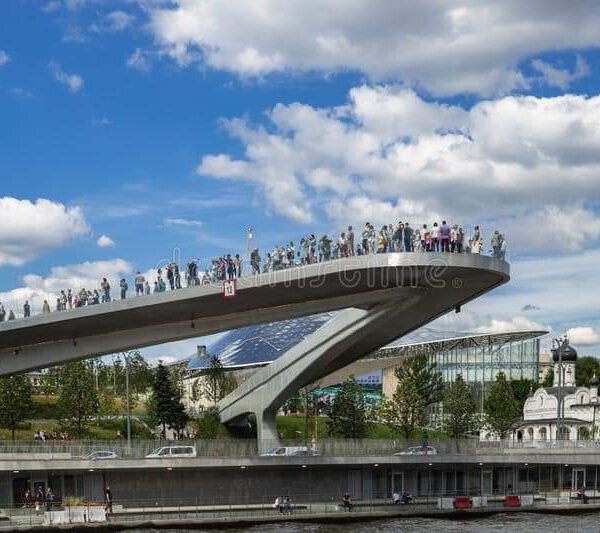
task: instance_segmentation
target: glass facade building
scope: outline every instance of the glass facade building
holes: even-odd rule
[[[445,383],[451,383],[460,375],[470,386],[481,411],[486,393],[498,374],[503,371],[508,380],[530,379],[537,382],[539,377],[540,357],[540,337],[548,333],[544,331],[523,331],[494,334],[451,334],[422,327],[418,332],[413,333],[378,351],[372,357],[383,360],[390,359],[401,360],[408,357],[425,354],[442,374]],[[383,380],[383,394],[387,396],[393,394],[398,383],[394,374],[395,366],[384,365]],[[439,407],[431,411],[439,411]]]

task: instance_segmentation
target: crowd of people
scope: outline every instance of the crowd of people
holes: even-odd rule
[[[38,485],[35,491],[35,495],[33,495],[29,489],[24,492],[23,499],[23,507],[35,507],[36,511],[41,511],[43,510],[50,511],[55,503],[55,495],[50,487],[46,488],[45,493],[42,485]]]
[[[350,225],[337,238],[330,238],[327,233],[318,238],[313,233],[302,237],[297,248],[293,241],[283,245],[277,245],[262,258],[257,247],[249,254],[250,271],[252,275],[312,264],[336,259],[382,253],[409,252],[483,253],[484,243],[480,227],[476,224],[470,237],[458,224],[448,224],[444,219],[441,223],[435,222],[430,226],[426,224],[414,228],[407,222],[383,225],[378,232],[371,223],[367,222],[359,233]],[[201,260],[191,259],[185,267],[185,283],[187,287],[202,285],[240,278],[244,272],[244,261],[239,254],[229,254],[209,260],[201,275]],[[52,305],[47,299],[42,302],[42,314],[115,301],[111,294],[112,288],[107,278],[103,278],[96,289],[90,290],[83,288],[75,292],[70,288],[60,291]],[[151,282],[138,270],[133,281],[136,296],[144,296],[182,288],[182,277],[179,266],[176,261],[156,270],[156,278]],[[496,230],[491,237],[489,254],[499,259],[505,260],[508,244],[505,236]],[[16,319],[13,309],[6,310],[0,301],[0,322]],[[129,292],[129,285],[126,279],[121,278],[118,287],[120,299],[127,299]],[[23,318],[31,317],[32,308],[28,300],[23,305]]]
[[[54,431],[55,432],[48,432],[42,430],[34,432],[34,440],[39,441],[61,440],[60,441],[72,440],[73,437],[67,432],[62,432],[58,433]]]

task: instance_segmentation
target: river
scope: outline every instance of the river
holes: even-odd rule
[[[559,515],[528,513],[504,513],[482,518],[463,520],[416,518],[402,518],[363,522],[357,521],[340,525],[324,524],[283,523],[262,525],[241,529],[226,529],[230,533],[372,533],[402,533],[427,531],[434,532],[466,533],[495,532],[543,533],[558,531],[598,532],[600,528],[600,513],[591,513],[572,515]],[[179,533],[185,530],[173,529],[147,529],[143,530],[128,530],[140,533]],[[197,532],[214,533],[215,530],[206,530],[198,529]]]

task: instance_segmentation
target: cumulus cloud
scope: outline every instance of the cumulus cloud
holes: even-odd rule
[[[589,346],[593,345],[600,344],[600,332],[592,327],[574,327],[567,330],[566,334],[571,344],[575,345],[584,346]]]
[[[0,213],[2,213],[2,224],[0,224],[0,265],[21,266],[45,251],[66,245],[68,242],[89,232],[89,228],[82,210],[78,207],[68,207],[62,204],[45,199],[39,199],[33,202],[29,200],[21,200],[9,197],[2,197],[0,201]]]
[[[10,61],[10,57],[9,56],[5,51],[1,50],[0,51],[0,67],[4,66],[6,64]]]
[[[311,222],[318,213],[343,222],[356,213],[355,222],[368,219],[376,223],[404,220],[431,222],[431,218],[452,218],[466,225],[486,222],[488,233],[498,224],[506,228],[510,245],[525,250],[536,250],[548,245],[532,228],[546,228],[554,235],[553,248],[562,251],[580,250],[600,236],[600,219],[592,199],[600,198],[600,96],[591,97],[568,95],[553,98],[507,97],[478,103],[468,111],[458,107],[424,100],[411,90],[394,86],[358,86],[350,91],[348,102],[337,107],[319,108],[297,103],[277,105],[266,114],[267,124],[253,124],[240,117],[222,121],[225,129],[244,146],[244,157],[236,159],[225,153],[204,155],[197,169],[198,175],[250,183],[262,191],[271,209],[298,222]]]
[[[539,59],[533,60],[532,65],[533,69],[540,73],[542,81],[547,85],[559,88],[565,90],[570,86],[572,82],[584,77],[590,73],[589,66],[579,54],[576,58],[576,62],[574,70],[564,69],[559,69]]]
[[[517,316],[513,318],[504,320],[502,319],[492,319],[486,324],[477,327],[475,331],[479,333],[503,333],[507,332],[528,330],[547,331],[552,329],[539,323],[521,316]]]
[[[111,238],[104,234],[97,239],[96,243],[98,247],[103,248],[114,247],[115,243]]]
[[[59,64],[53,61],[49,62],[49,68],[55,80],[62,84],[66,86],[68,91],[72,93],[76,93],[81,90],[84,84],[84,79],[80,76],[76,74],[69,74],[62,70]]]
[[[132,25],[135,20],[135,16],[120,10],[115,10],[101,17],[90,26],[90,31],[97,33],[117,33],[123,31]]]
[[[115,291],[118,286],[118,280],[131,274],[134,269],[130,263],[122,259],[112,259],[114,260],[88,262],[77,264],[53,267],[49,274],[45,277],[34,274],[30,274],[23,276],[21,287],[0,293],[0,299],[7,309],[12,309],[19,317],[24,303],[27,299],[32,306],[32,313],[40,313],[43,301],[47,300],[53,308],[60,291],[70,289],[75,293],[84,288],[88,290],[98,289],[102,278],[106,277]]]
[[[409,85],[423,87],[434,94],[443,95],[465,92],[490,95],[528,87],[530,83],[518,69],[520,61],[546,51],[583,49],[600,44],[600,4],[592,0],[585,0],[576,4],[561,2],[507,0],[500,2],[493,0],[422,0],[418,2],[395,2],[387,0],[306,0],[302,2],[214,0],[174,0],[167,4],[159,2],[150,7],[150,28],[162,50],[182,65],[200,61],[212,68],[225,70],[246,77],[288,71],[313,71],[330,72],[354,70],[367,74],[372,80],[401,80]],[[550,70],[550,65],[537,64],[539,70],[550,83],[564,82],[564,74]]]

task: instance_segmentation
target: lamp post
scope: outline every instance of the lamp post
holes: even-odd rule
[[[564,431],[563,426],[564,422],[563,417],[564,412],[563,409],[563,366],[562,362],[563,354],[563,348],[564,344],[562,339],[554,339],[553,343],[557,347],[553,349],[558,356],[558,361],[557,369],[558,373],[557,388],[558,388],[557,395],[557,407],[556,440],[562,440],[564,436]]]
[[[125,376],[126,398],[126,422],[127,444],[127,454],[129,454],[131,450],[131,416],[130,401],[129,378],[129,352],[121,352],[124,358],[125,366]]]

